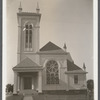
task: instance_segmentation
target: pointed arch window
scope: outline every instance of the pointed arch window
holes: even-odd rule
[[[59,74],[58,63],[56,61],[52,60],[51,60],[47,62],[46,67],[46,78],[47,84],[59,84]]]
[[[25,30],[26,28],[25,33],[25,50],[30,51],[32,51],[32,25],[28,24],[26,25],[25,26]]]

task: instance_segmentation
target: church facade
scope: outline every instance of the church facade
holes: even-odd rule
[[[84,64],[84,69],[82,69],[75,64],[69,52],[66,51],[66,45],[64,45],[64,49],[63,49],[51,42],[49,42],[44,46],[40,49],[39,48],[39,32],[41,15],[39,12],[39,8],[37,5],[36,12],[37,13],[29,12],[24,12],[23,13],[22,8],[20,4],[19,11],[17,14],[18,22],[18,41],[17,64],[14,68],[13,66],[14,76],[14,94],[17,94],[17,92],[23,93],[26,91],[36,91],[40,93],[44,92],[45,91],[57,91],[62,90],[66,91],[73,90],[85,90],[87,89],[86,84],[86,73],[85,66]]]

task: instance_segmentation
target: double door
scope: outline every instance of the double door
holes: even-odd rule
[[[32,77],[24,77],[24,89],[32,89]]]

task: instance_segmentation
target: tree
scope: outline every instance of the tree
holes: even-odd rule
[[[89,79],[87,82],[87,86],[88,90],[90,90],[92,92],[94,88],[94,83],[92,79]]]
[[[6,87],[6,92],[13,92],[13,85],[9,84],[7,84]]]

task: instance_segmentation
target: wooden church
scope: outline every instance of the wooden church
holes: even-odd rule
[[[41,15],[39,11],[40,11],[39,7],[37,4],[36,12],[24,12],[23,13],[22,8],[20,3],[19,12],[17,13],[18,23],[18,43],[17,62],[18,62],[17,65],[13,67],[14,77],[14,89],[13,93],[15,94],[19,93],[23,93],[27,91],[33,92],[36,91],[39,93],[42,93],[48,91],[61,91],[80,90],[85,90],[87,89],[86,82],[86,71],[85,64],[83,69],[82,69],[75,64],[69,52],[66,51],[66,45],[64,45],[64,49],[61,48],[55,44],[51,42],[49,42],[44,46],[41,48],[39,48],[39,32]]]

